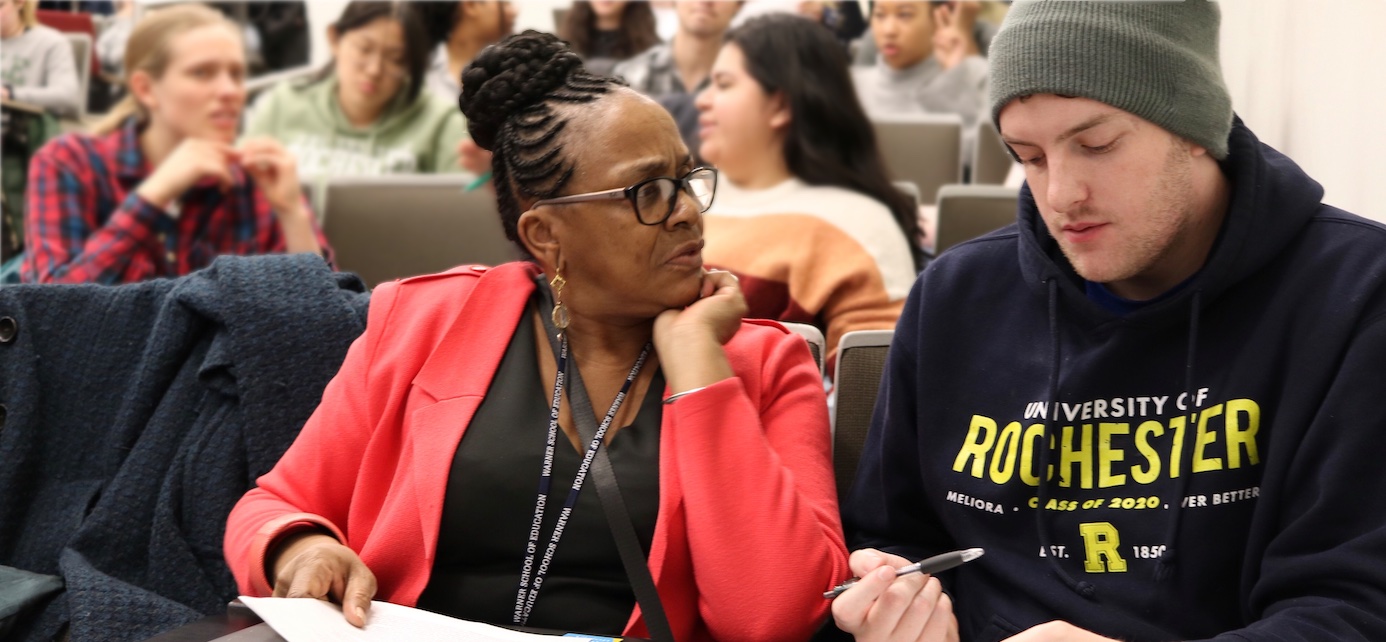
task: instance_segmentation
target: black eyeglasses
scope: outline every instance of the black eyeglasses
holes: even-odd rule
[[[697,167],[681,178],[661,177],[647,179],[628,187],[541,200],[534,203],[532,207],[604,200],[629,199],[640,223],[653,226],[663,224],[674,212],[679,193],[685,192],[694,199],[701,213],[707,211],[713,202],[718,177],[716,168]]]

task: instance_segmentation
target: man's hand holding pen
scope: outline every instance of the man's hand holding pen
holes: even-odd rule
[[[941,583],[932,576],[919,573],[896,576],[896,570],[910,565],[910,560],[874,549],[862,549],[852,553],[849,562],[850,569],[860,580],[833,601],[832,612],[839,629],[854,635],[857,642],[955,642],[959,639],[957,622],[952,610],[951,599],[943,593]]]
[[[826,598],[833,599],[832,612],[839,629],[854,635],[856,642],[957,642],[959,638],[957,621],[952,610],[951,598],[943,592],[940,582],[929,574],[952,568],[982,556],[982,549],[973,548],[944,553],[913,564],[905,558],[874,549],[862,549],[851,554],[849,566],[858,579],[848,581],[825,594]],[[1110,639],[1061,621],[1053,621],[1030,628],[1005,642],[1115,642]]]
[[[935,574],[954,568],[969,561],[979,558],[985,553],[983,548],[970,548],[939,554],[904,567],[896,568],[895,577],[912,573]],[[825,599],[832,599],[842,594],[856,584],[862,578],[853,578],[824,593]]]

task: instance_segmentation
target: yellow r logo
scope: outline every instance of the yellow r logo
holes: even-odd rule
[[[1120,572],[1127,572],[1127,562],[1117,553],[1120,542],[1119,533],[1110,522],[1080,523],[1079,528],[1085,544],[1085,571],[1089,573]]]

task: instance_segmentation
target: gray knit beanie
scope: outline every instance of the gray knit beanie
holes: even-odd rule
[[[1221,74],[1218,50],[1220,13],[1216,1],[1184,0],[1147,2],[1127,0],[1019,0],[1014,3],[990,46],[990,97],[993,121],[999,126],[1000,110],[1013,99],[1039,93],[1089,98],[1132,113],[1205,147],[1215,159],[1226,158],[1233,115],[1229,94]]]

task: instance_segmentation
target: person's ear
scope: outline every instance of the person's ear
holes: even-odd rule
[[[1190,140],[1181,138],[1176,138],[1176,144],[1182,144],[1185,148],[1190,156],[1195,158],[1209,155],[1207,148]]]
[[[331,54],[333,58],[337,57],[341,34],[335,25],[330,25],[327,29],[327,38]]]
[[[143,70],[137,70],[129,75],[128,84],[130,93],[139,104],[147,111],[152,112],[157,108],[158,102],[153,90],[154,80],[148,72]]]
[[[772,129],[777,129],[787,128],[792,121],[792,111],[790,107],[788,99],[783,91],[777,91],[774,95],[770,97],[770,116],[769,123]]]
[[[522,246],[546,268],[558,268],[561,255],[561,244],[552,218],[539,211],[532,209],[523,213],[517,222],[517,236]]]

